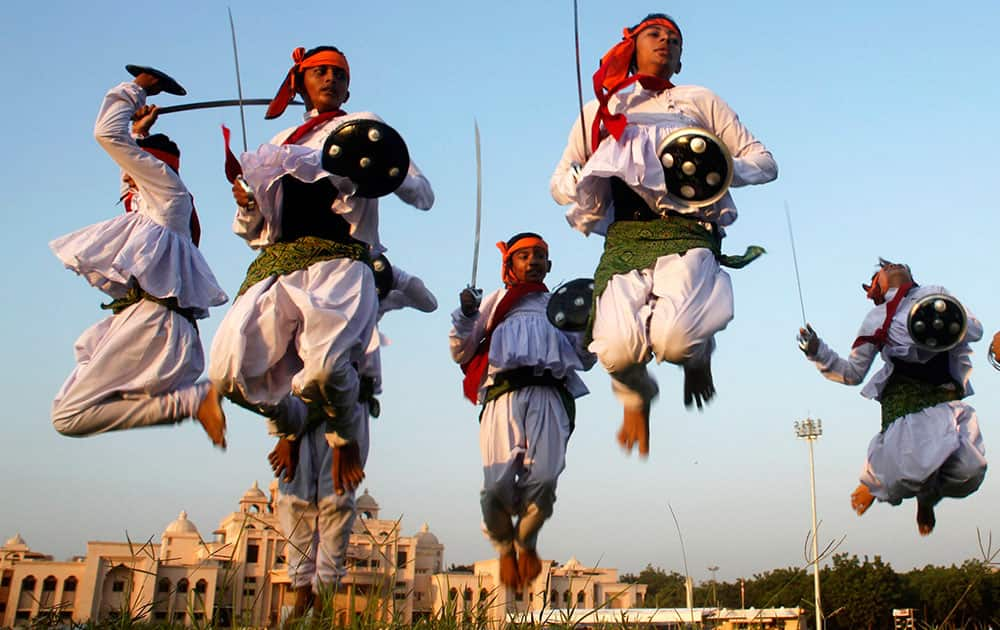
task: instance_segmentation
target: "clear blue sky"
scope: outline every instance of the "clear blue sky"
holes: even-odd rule
[[[621,28],[656,10],[676,16],[685,34],[682,82],[708,86],[725,98],[779,161],[777,182],[734,192],[741,219],[729,230],[728,251],[760,243],[770,254],[734,276],[738,317],[719,337],[714,367],[719,397],[704,414],[683,410],[679,369],[666,365],[656,368],[663,392],[653,411],[652,454],[647,462],[622,455],[613,440],[621,415],[600,367],[585,376],[593,394],[582,401],[554,516],[541,535],[542,555],[635,570],[648,563],[682,571],[680,548],[666,504],[671,503],[683,529],[691,573],[701,580],[715,564],[721,580],[800,562],[810,519],[807,446],[794,438],[792,422],[809,414],[822,418],[826,432],[815,450],[822,541],[847,536],[843,551],[882,556],[899,569],[962,561],[976,552],[976,527],[1000,533],[1000,488],[991,477],[972,498],[940,504],[937,531],[927,540],[917,536],[912,502],[896,509],[878,504],[861,520],[847,506],[869,439],[878,428],[878,406],[849,388],[827,382],[801,357],[793,338],[800,319],[783,203],[793,210],[806,310],[817,331],[844,353],[869,306],[859,288],[879,256],[910,262],[918,282],[949,286],[983,322],[988,336],[1000,326],[1000,297],[992,268],[1000,209],[993,193],[998,135],[995,32],[1000,6],[987,0],[948,5],[928,2],[593,2],[582,0],[579,14],[586,84],[599,56],[620,38]],[[541,231],[552,244],[553,282],[591,274],[603,243],[570,230],[548,192],[548,181],[577,110],[571,2],[233,2],[246,96],[271,97],[299,45],[337,44],[353,64],[349,110],[374,110],[401,131],[438,195],[432,212],[420,213],[391,198],[382,204],[382,235],[394,263],[424,278],[443,306],[436,314],[393,313],[382,322],[393,343],[385,352],[383,415],[376,422],[366,485],[391,517],[402,515],[407,534],[426,521],[446,545],[446,562],[466,563],[493,553],[479,532],[477,411],[460,396],[460,373],[447,354],[448,316],[469,276],[475,190],[472,126],[478,118],[483,140],[485,215],[480,283],[489,290],[498,284],[499,255],[489,244],[522,230]],[[236,97],[225,2],[56,2],[41,8],[26,2],[7,5],[0,29],[0,134],[6,145],[0,177],[0,270],[7,299],[0,320],[3,333],[0,537],[20,531],[34,547],[61,557],[83,552],[86,540],[154,537],[184,508],[206,537],[254,479],[267,486],[270,442],[261,419],[228,406],[230,451],[220,454],[193,423],[79,439],[63,438],[50,427],[49,402],[72,367],[72,344],[81,331],[102,316],[99,293],[61,266],[46,245],[51,238],[117,214],[118,170],[92,139],[92,124],[104,91],[127,77],[124,63],[156,64],[182,81],[190,97],[159,96],[156,104]],[[220,122],[239,129],[238,111],[232,108],[163,116],[158,126],[183,149],[182,174],[195,195],[203,226],[202,249],[225,287],[233,294],[253,253],[229,230],[234,208],[223,172]],[[990,368],[980,342],[972,382],[988,449],[1000,441],[1000,374]],[[256,107],[247,118],[251,146],[298,121],[298,110],[270,123]],[[207,348],[224,308],[201,326]]]

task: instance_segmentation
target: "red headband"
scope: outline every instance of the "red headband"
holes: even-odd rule
[[[331,50],[323,50],[305,58],[306,49],[299,47],[292,52],[293,65],[289,70],[277,93],[269,105],[265,117],[267,119],[277,118],[283,113],[296,94],[298,88],[297,77],[303,69],[320,66],[332,66],[342,68],[350,77],[350,69],[346,58],[342,53]]]
[[[519,282],[514,276],[510,264],[510,260],[515,252],[524,249],[538,246],[543,248],[547,254],[549,250],[547,243],[542,238],[534,236],[526,236],[517,240],[508,247],[506,243],[502,241],[496,243],[497,248],[499,249],[502,255],[502,279],[506,286],[510,286]]]
[[[612,95],[638,80],[646,88],[663,90],[674,86],[671,82],[651,75],[629,74],[636,48],[635,39],[640,32],[652,26],[662,26],[680,35],[680,31],[674,22],[668,19],[659,17],[643,21],[633,29],[623,28],[623,40],[610,49],[602,58],[600,67],[593,76],[594,91],[600,105],[592,126],[592,150],[596,150],[600,142],[600,129],[601,123],[615,139],[620,139],[627,123],[625,116],[621,114],[611,115],[608,109],[608,103]]]
[[[148,147],[139,147],[158,159],[164,162],[175,171],[179,173],[179,166],[180,160],[179,156],[162,150]]]

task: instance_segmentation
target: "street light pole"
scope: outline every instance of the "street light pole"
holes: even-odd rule
[[[821,602],[817,522],[814,456],[813,444],[822,434],[822,421],[808,418],[802,421],[796,421],[794,425],[797,437],[806,440],[809,446],[810,480],[812,516],[812,537],[814,580],[816,619],[816,630],[823,630],[823,620]]]
[[[713,605],[718,608],[718,603],[716,587],[717,582],[716,579],[716,573],[719,568],[717,565],[707,566],[708,571],[710,571],[712,575],[712,583]]]

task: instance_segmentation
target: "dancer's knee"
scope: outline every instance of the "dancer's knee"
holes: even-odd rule
[[[545,520],[552,516],[556,499],[556,490],[558,475],[552,475],[539,479],[533,479],[529,486],[524,489],[523,502],[525,506],[535,505],[539,513]]]
[[[82,420],[83,411],[74,413],[61,410],[54,409],[52,413],[52,423],[56,431],[62,435],[72,437],[82,437],[90,434],[85,429]]]

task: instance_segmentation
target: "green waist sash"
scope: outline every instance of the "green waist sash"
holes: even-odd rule
[[[571,434],[575,427],[575,400],[566,387],[565,380],[556,378],[548,369],[541,374],[534,374],[534,367],[523,367],[505,371],[495,375],[493,384],[485,390],[483,402],[483,409],[490,402],[505,394],[531,386],[538,386],[555,388],[568,415]]]
[[[908,414],[917,412],[944,402],[959,400],[963,397],[962,388],[956,385],[952,387],[931,384],[906,376],[893,373],[883,389],[880,397],[882,433],[897,419]]]
[[[110,310],[116,315],[143,300],[154,302],[182,316],[197,327],[194,309],[180,307],[177,299],[173,297],[167,298],[162,298],[149,294],[133,281],[127,292],[123,297],[115,299],[106,304],[101,304],[100,307],[105,310]]]
[[[239,288],[237,296],[241,295],[256,283],[269,277],[287,274],[304,269],[317,262],[341,258],[347,258],[371,264],[370,257],[367,246],[361,242],[341,243],[312,236],[305,236],[289,242],[279,242],[264,248],[248,268],[245,280]]]
[[[669,215],[659,219],[648,221],[617,221],[611,224],[606,235],[604,251],[594,275],[594,297],[588,331],[592,329],[597,300],[613,276],[653,266],[658,258],[672,254],[681,254],[692,249],[703,248],[710,249],[721,265],[730,268],[742,268],[766,252],[761,246],[749,246],[742,256],[722,255],[721,250],[721,240],[697,220],[677,215]]]

